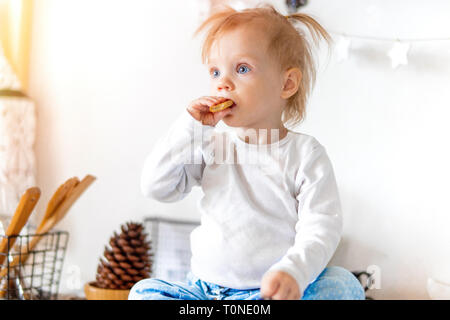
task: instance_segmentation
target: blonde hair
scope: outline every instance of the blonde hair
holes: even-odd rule
[[[194,37],[207,27],[207,33],[202,46],[202,64],[206,63],[212,46],[215,40],[219,39],[221,35],[236,28],[256,21],[261,22],[263,30],[269,37],[268,53],[279,62],[280,70],[284,72],[290,68],[297,67],[301,70],[302,76],[300,84],[296,93],[288,99],[282,118],[283,124],[291,121],[293,126],[304,120],[307,99],[310,94],[316,79],[316,68],[313,57],[312,46],[301,29],[295,27],[294,23],[299,22],[306,26],[312,36],[315,45],[318,46],[321,38],[325,39],[329,45],[333,42],[331,37],[321,25],[309,15],[301,13],[295,13],[284,17],[271,4],[263,4],[253,8],[237,11],[225,4],[224,9],[213,12],[195,31]]]

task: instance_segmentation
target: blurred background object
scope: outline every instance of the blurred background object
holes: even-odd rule
[[[450,284],[448,283],[444,283],[432,278],[428,278],[427,285],[427,290],[429,295],[432,300],[450,300]]]
[[[299,11],[299,9],[307,5],[308,1],[309,0],[285,0],[287,8],[289,14],[295,13]]]
[[[0,214],[12,215],[21,195],[27,188],[35,185],[35,159],[34,148],[36,123],[34,102],[23,93],[20,82],[6,58],[0,45]]]
[[[0,43],[4,50],[4,55],[11,65],[18,77],[25,92],[28,86],[30,48],[31,42],[32,15],[33,5],[33,0],[0,0]]]

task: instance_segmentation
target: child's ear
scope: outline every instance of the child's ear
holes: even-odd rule
[[[300,69],[296,67],[288,69],[285,73],[284,81],[284,85],[281,94],[281,98],[286,99],[287,99],[293,95],[297,92],[301,82],[302,77],[302,73]]]

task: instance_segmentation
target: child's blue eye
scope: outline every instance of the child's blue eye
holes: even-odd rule
[[[214,78],[215,77],[219,74],[219,71],[217,70],[213,70],[212,74]]]
[[[248,70],[251,70],[246,66],[241,66],[240,65],[239,70],[238,72],[244,68]],[[246,73],[246,72],[245,71],[245,73]]]

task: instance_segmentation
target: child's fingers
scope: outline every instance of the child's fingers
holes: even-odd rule
[[[203,96],[203,97],[198,98],[194,100],[190,103],[190,106],[194,107],[195,106],[208,106],[214,103],[214,100],[211,98],[207,96]]]
[[[209,96],[205,98],[210,102],[208,105],[208,107],[213,106],[213,105],[221,103],[229,99],[227,99],[227,98],[215,96]]]
[[[288,299],[291,300],[299,300],[300,298],[300,292],[297,290],[293,289],[292,291],[291,289],[290,295]]]
[[[202,96],[202,100],[203,100],[207,102],[206,105],[210,106],[210,105],[214,104],[216,100],[213,97],[207,96],[203,97]]]
[[[281,277],[280,281],[280,285],[276,293],[273,295],[273,299],[278,300],[290,300],[295,298],[296,292],[297,291],[296,284],[294,284],[289,280],[290,279],[285,277]]]
[[[201,108],[201,109],[205,108],[209,108],[209,106],[214,104],[214,100],[211,99],[207,97],[203,97],[194,101],[192,105],[195,108]]]
[[[227,100],[228,100],[227,98],[216,96],[206,96],[201,98],[204,98],[210,101],[212,106],[213,105]]]
[[[199,99],[197,100],[192,102],[188,107],[189,113],[195,117],[198,121],[205,114],[209,112],[209,104],[211,104],[210,100],[204,99]]]
[[[284,300],[288,299],[290,293],[290,289],[289,286],[281,284],[280,285],[275,293],[275,294],[271,295],[274,300]]]
[[[219,103],[229,100],[229,99],[222,97],[214,97],[215,101],[215,103]]]
[[[191,106],[191,109],[192,111],[203,112],[209,111],[209,106],[202,104],[199,104]]]
[[[272,297],[277,291],[280,285],[280,282],[276,279],[272,277],[268,276],[270,277],[264,277],[261,286],[261,296],[265,298],[272,298]]]
[[[209,110],[209,107],[214,105],[225,101],[229,99],[221,97],[208,96],[204,96],[197,99],[192,102],[190,106],[193,108],[199,109],[201,111],[205,110]]]
[[[210,111],[210,106],[211,106],[217,103],[215,102],[210,102],[208,105],[204,104],[193,105],[191,109],[193,111],[197,113],[201,113],[203,115],[216,119],[221,119],[228,114],[228,113],[232,111],[228,108],[218,112],[214,112],[214,113]]]

